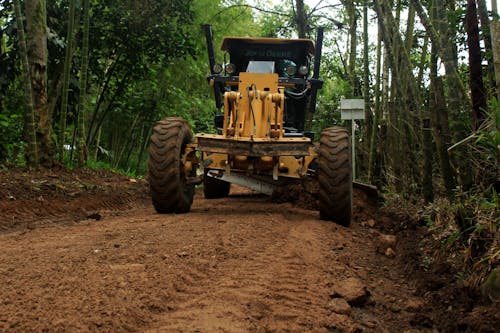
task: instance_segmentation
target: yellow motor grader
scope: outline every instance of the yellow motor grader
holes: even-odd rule
[[[308,39],[295,39],[228,37],[224,38],[221,49],[224,53],[224,63],[220,64],[215,61],[212,31],[210,25],[204,25],[211,74],[206,79],[213,88],[216,106],[221,112],[215,116],[214,123],[217,134],[198,134],[193,138],[191,128],[184,119],[176,117],[165,118],[154,125],[149,148],[149,181],[153,204],[158,213],[185,213],[190,210],[196,185],[202,182],[205,198],[221,198],[229,195],[231,182],[270,195],[276,188],[307,177],[317,177],[319,184],[319,207],[321,219],[330,220],[345,226],[350,225],[352,208],[352,177],[350,143],[348,133],[343,127],[328,127],[321,132],[319,144],[314,144],[314,133],[305,131],[306,115],[315,111],[317,91],[322,87],[323,81],[319,79],[319,72],[323,34],[323,30],[318,28],[316,43]]]

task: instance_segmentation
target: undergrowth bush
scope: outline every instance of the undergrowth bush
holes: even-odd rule
[[[498,194],[494,191],[489,195],[484,195],[484,192],[475,190],[464,193],[460,193],[455,201],[442,197],[427,205],[421,202],[405,200],[402,196],[394,193],[385,193],[385,205],[390,209],[404,212],[416,223],[420,222],[428,228],[425,238],[421,240],[420,244],[424,266],[428,266],[446,264],[451,267],[456,275],[456,279],[474,288],[478,287],[488,274],[500,264],[500,220],[499,213],[500,207]]]

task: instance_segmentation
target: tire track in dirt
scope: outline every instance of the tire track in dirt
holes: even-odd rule
[[[241,215],[224,213],[240,209],[243,213],[251,198],[232,199],[231,206],[225,208],[222,200],[211,201],[216,208],[210,209],[210,216],[219,216],[218,223],[223,225],[215,240],[216,256],[219,265],[203,279],[194,284],[179,297],[179,304],[175,310],[157,318],[157,323],[147,332],[259,332],[288,330],[293,331],[326,331],[326,323],[317,320],[328,315],[327,304],[329,300],[328,285],[328,268],[324,263],[328,262],[330,240],[325,239],[333,225],[316,220],[316,213],[288,207],[285,213],[280,212],[280,206],[263,202],[260,211],[250,216],[243,222]],[[292,217],[284,220],[282,215]],[[189,276],[190,272],[182,273]]]

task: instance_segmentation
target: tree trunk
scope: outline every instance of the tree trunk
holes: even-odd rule
[[[477,0],[478,12],[481,26],[482,34],[483,39],[485,47],[485,55],[487,60],[488,66],[488,75],[487,73],[489,87],[494,91],[496,86],[495,77],[493,57],[493,48],[492,44],[491,35],[490,23],[486,4],[485,0]]]
[[[141,162],[145,151],[147,147],[146,147],[149,143],[147,139],[150,135],[151,130],[150,130],[148,126],[148,129],[143,125],[141,133],[140,142],[140,150],[138,155],[137,162],[135,169],[135,174],[138,175],[141,166]]]
[[[420,61],[419,69],[417,78],[417,82],[418,86],[422,88],[423,84],[424,84],[423,80],[424,74],[426,67],[426,61],[428,53],[428,51],[427,53],[428,47],[429,39],[427,34],[424,38],[424,39]]]
[[[433,202],[434,198],[433,186],[432,171],[432,153],[433,149],[431,131],[430,119],[423,119],[423,132],[422,134],[423,138],[423,142],[424,162],[422,187],[424,199],[427,203]]]
[[[99,127],[96,131],[95,147],[92,153],[92,154],[91,158],[95,161],[97,161],[97,160],[99,149],[101,138],[101,127]]]
[[[375,112],[372,129],[370,141],[369,161],[368,172],[368,178],[371,183],[375,183],[375,179],[380,175],[376,175],[374,171],[375,171],[376,160],[378,156],[376,148],[378,141],[378,127],[380,123],[381,115],[382,111],[381,106],[381,91],[380,87],[381,81],[381,63],[382,51],[381,53],[382,45],[382,35],[379,27],[378,30],[378,37],[376,53],[376,74],[374,92],[374,100],[375,104],[374,106]]]
[[[47,81],[47,37],[46,14],[46,5],[44,0],[26,0],[26,11],[28,50],[28,54],[34,106],[35,121],[38,125],[37,130],[38,157],[41,165],[47,167],[52,167],[54,163],[55,148],[51,139],[52,121],[48,106]]]
[[[352,95],[348,97],[356,97],[361,95],[359,89],[358,85],[358,81],[356,77],[356,61],[357,39],[357,18],[356,9],[354,1],[344,1],[349,18],[349,48],[348,71],[350,80],[351,94]]]
[[[105,98],[104,96],[106,95],[109,89],[111,80],[117,67],[120,62],[121,54],[118,54],[115,60],[112,61],[110,66],[106,68],[105,75],[104,73],[105,79],[100,81],[105,83],[99,88],[99,92],[97,98],[96,106],[94,108],[94,112],[93,112],[87,132],[86,145],[88,149],[91,145],[91,141],[95,138],[98,128],[93,129],[95,122],[98,118],[100,107]],[[110,61],[109,57],[107,60]]]
[[[431,82],[429,102],[429,107],[431,111],[431,119],[434,137],[435,140],[441,174],[448,198],[451,200],[454,198],[456,185],[455,176],[451,164],[450,157],[448,153],[448,149],[451,144],[451,138],[449,126],[448,112],[447,110],[443,86],[443,82],[441,78],[437,76],[437,52],[435,43],[432,43],[431,47],[430,62],[430,78]]]
[[[445,101],[442,78],[438,77],[435,77],[430,79],[432,80],[430,107],[433,112],[431,112],[434,137],[436,144],[439,160],[440,170],[441,174],[448,198],[452,199],[454,198],[456,185],[453,169],[450,162],[450,158],[447,150],[450,146],[451,141],[451,137],[449,133],[448,116]]]
[[[390,72],[390,86],[388,86],[388,96],[386,112],[387,112],[387,157],[388,177],[389,183],[393,185],[398,193],[403,191],[405,182],[403,180],[403,165],[405,162],[401,157],[403,154],[403,145],[400,143],[404,140],[400,124],[401,105],[406,105],[406,94],[399,94],[399,90],[402,88],[398,80],[401,78],[399,71],[399,53],[398,42],[395,38],[394,33],[395,29],[399,26],[394,20],[390,20],[389,17],[394,19],[386,1],[379,2],[375,2],[375,10],[380,23],[379,25],[383,37],[386,54],[383,62],[387,62],[388,70],[388,81]]]
[[[303,0],[296,0],[296,20],[297,26],[298,38],[307,38],[307,19]]]
[[[66,44],[63,77],[63,82],[60,118],[58,136],[58,147],[60,160],[63,161],[64,157],[64,152],[66,125],[68,109],[68,100],[70,80],[71,67],[73,52],[74,27],[75,15],[75,0],[69,0],[68,17],[68,22]]]
[[[492,39],[493,53],[495,72],[496,82],[496,86],[497,100],[500,101],[500,21],[496,20],[491,22],[491,29]]]
[[[369,1],[365,0],[363,6],[363,87],[364,109],[365,116],[364,127],[366,129],[364,134],[365,140],[364,139],[366,150],[368,151],[368,155],[370,155],[370,144],[371,134],[373,130],[374,123],[372,114],[371,109],[370,100],[370,96],[369,67],[369,49],[368,26],[368,2]],[[370,160],[370,156],[368,156],[368,173],[370,173]]]
[[[34,114],[34,110],[32,90],[31,81],[26,42],[24,31],[23,18],[21,12],[20,0],[14,0],[15,13],[16,17],[17,33],[18,38],[20,55],[22,62],[22,73],[26,107],[25,124],[25,132],[27,145],[26,158],[27,164],[31,167],[36,167],[38,164],[38,157],[36,135],[36,128]]]
[[[493,48],[493,55],[495,71],[496,83],[496,87],[497,101],[500,102],[500,22],[497,17],[491,24],[491,36]],[[500,111],[498,107],[495,113],[495,119],[497,136],[500,132],[500,120],[499,122],[500,115]],[[498,186],[498,179],[500,179],[500,144],[497,147],[497,184]],[[494,13],[496,14],[497,9],[496,7],[496,3],[494,3]]]
[[[483,80],[481,50],[480,45],[478,21],[475,0],[467,0],[466,23],[467,37],[467,41],[469,57],[469,73],[471,92],[473,119],[472,128],[477,129],[486,120],[487,116],[485,111],[487,98],[486,95]]]
[[[87,99],[87,79],[88,63],[89,41],[89,29],[90,25],[89,4],[89,0],[83,0],[83,42],[81,51],[82,55],[80,73],[80,89],[79,98],[77,134],[78,164],[81,168],[85,165],[87,158],[87,150],[85,136],[85,127],[84,122],[86,117]]]
[[[122,157],[126,150],[130,151],[133,147],[134,135],[133,135],[137,124],[140,117],[141,117],[141,113],[138,113],[134,118],[133,122],[132,123],[129,127],[129,129],[127,133],[124,138],[126,140],[119,140],[122,142],[118,145],[121,146],[121,150],[118,146],[112,151],[118,151],[119,153],[114,156],[113,166],[117,168],[120,164],[121,159],[122,161]]]

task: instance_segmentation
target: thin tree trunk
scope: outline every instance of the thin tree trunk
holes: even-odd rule
[[[453,9],[454,4],[453,1],[447,3],[443,0],[434,0],[434,4],[431,9],[432,19],[426,27],[436,52],[444,63],[445,67],[445,75],[447,92],[445,94],[448,99],[447,103],[448,113],[453,119],[462,119],[464,112],[471,114],[472,106],[470,96],[457,72],[457,55],[454,43],[456,32],[450,28],[449,17],[446,3]],[[467,191],[472,185],[472,177],[469,171],[468,154],[466,150],[459,146],[453,153],[459,175],[460,183],[463,189]],[[459,141],[470,134],[472,119],[470,115],[471,121],[468,123],[461,121],[457,121],[450,123],[454,141]],[[438,38],[432,35],[436,32],[434,25],[438,28],[439,34]],[[419,7],[416,7],[417,12],[422,19],[425,15],[420,16]],[[418,0],[412,0],[418,3]]]
[[[360,93],[356,76],[356,61],[357,39],[357,16],[356,9],[354,1],[342,1],[346,7],[347,12],[349,16],[349,49],[348,70],[350,82],[351,92],[351,97],[356,97],[361,95]]]
[[[496,20],[491,22],[491,29],[492,39],[493,53],[495,72],[496,82],[496,86],[497,100],[500,101],[500,21]]]
[[[432,152],[433,150],[431,130],[430,119],[424,119],[423,122],[423,134],[422,132],[423,140],[424,163],[423,174],[423,183],[422,181],[423,189],[423,194],[424,198],[427,203],[433,202],[434,198],[433,186],[432,171]]]
[[[454,197],[456,185],[453,169],[450,162],[450,158],[447,150],[450,146],[451,141],[451,137],[449,133],[448,116],[444,96],[443,83],[440,77],[436,77],[431,79],[433,81],[431,91],[432,91],[430,103],[431,111],[433,132],[438,154],[441,174],[448,198],[453,199]]]
[[[485,112],[486,106],[486,94],[483,81],[482,64],[478,22],[475,0],[467,0],[466,23],[467,37],[467,41],[469,57],[469,74],[471,90],[472,107],[473,115],[473,128],[476,129],[486,120],[487,116]]]
[[[298,37],[301,38],[307,38],[307,18],[303,0],[296,0],[296,18]]]
[[[68,107],[68,100],[70,80],[71,67],[73,51],[74,28],[75,14],[75,0],[69,0],[68,17],[68,22],[66,44],[63,77],[63,85],[60,117],[58,139],[59,158],[62,162],[64,158],[64,151],[66,126]]]
[[[133,135],[135,128],[141,115],[139,112],[134,118],[134,119],[132,123],[129,128],[128,132],[125,136],[126,140],[127,138],[127,143],[123,142],[119,145],[123,148],[116,150],[120,150],[114,161],[114,167],[120,166],[119,165],[123,155],[129,146],[133,146],[132,142],[134,138]]]
[[[435,43],[432,43],[431,47],[430,62],[430,78],[431,82],[429,102],[429,107],[431,111],[431,117],[434,139],[436,146],[441,174],[448,198],[451,200],[454,198],[454,193],[456,186],[455,176],[450,161],[450,157],[448,153],[448,149],[451,144],[451,138],[449,126],[448,112],[446,105],[443,86],[443,82],[441,78],[437,76],[437,52]],[[433,9],[433,11],[433,17],[435,14]]]
[[[388,47],[385,41],[384,41],[382,49],[383,53],[382,82],[381,106],[383,112],[387,117],[389,106],[388,108],[389,98],[389,79],[390,75],[389,62]],[[380,31],[381,36],[383,31]],[[380,30],[380,24],[379,27]]]
[[[138,175],[139,173],[143,155],[145,150],[148,143],[147,139],[150,135],[150,130],[144,130],[147,128],[143,125],[141,132],[140,150],[138,155],[137,162],[135,170],[135,174]]]
[[[368,175],[370,172],[370,144],[371,134],[373,130],[374,123],[370,105],[370,96],[369,67],[369,50],[368,27],[368,0],[364,0],[363,9],[363,87],[364,109],[365,116],[364,127],[366,130],[364,134],[366,144],[365,145],[367,151],[368,149]]]
[[[403,47],[401,51],[402,55],[402,62],[403,88],[407,90],[410,97],[410,103],[407,104],[410,112],[403,112],[402,116],[407,132],[406,136],[408,144],[406,146],[408,156],[418,159],[418,152],[423,158],[423,178],[421,175],[419,166],[414,163],[408,162],[409,169],[412,174],[414,183],[422,185],[424,197],[428,201],[433,191],[432,179],[432,175],[426,176],[424,172],[429,171],[424,167],[427,165],[432,165],[432,147],[429,152],[426,146],[419,143],[421,139],[424,140],[426,135],[431,133],[423,126],[424,115],[422,99],[420,91],[420,81],[412,79],[414,70],[410,55],[410,50],[412,49],[414,40],[415,9],[411,5],[408,11],[405,39],[401,44]]]
[[[54,71],[55,73],[52,78],[50,86],[48,87],[49,105],[48,105],[50,117],[54,118],[55,111],[57,104],[58,106],[58,101],[61,95],[62,81],[62,75],[64,67],[64,63],[62,62],[58,64]]]
[[[21,11],[20,0],[14,0],[18,40],[19,44],[20,56],[22,60],[22,73],[26,107],[25,123],[27,147],[26,156],[27,164],[31,167],[36,167],[38,164],[38,157],[36,135],[36,128],[34,114],[34,110],[32,90],[26,42],[24,31],[23,19]]]
[[[90,25],[89,4],[89,0],[83,0],[83,42],[81,51],[82,53],[80,73],[80,88],[78,114],[78,138],[77,142],[78,156],[78,165],[81,167],[85,165],[87,158],[87,150],[85,136],[85,127],[84,122],[86,117],[87,99],[87,79],[88,63],[89,41],[89,29]]]
[[[114,105],[115,100],[123,90],[125,86],[128,81],[128,75],[131,73],[127,72],[122,79],[122,80],[117,83],[118,86],[115,91],[105,110],[102,113],[96,125],[96,129],[93,136],[89,138],[87,138],[88,142],[87,145],[89,146],[94,142],[96,138],[97,132],[98,130],[100,132],[102,126],[105,119],[108,114],[112,109]]]
[[[489,87],[494,90],[496,86],[495,77],[493,57],[493,48],[492,44],[491,35],[490,22],[487,9],[486,2],[485,0],[477,0],[478,11],[481,27],[482,33],[482,37],[484,42],[485,48],[485,55],[487,60],[488,66],[488,75],[487,73]]]
[[[87,147],[90,147],[91,143],[96,136],[97,128],[94,131],[94,124],[98,117],[99,112],[101,104],[102,103],[109,88],[110,83],[118,64],[122,54],[118,54],[116,58],[112,63],[107,69],[105,73],[105,78],[104,83],[101,87],[100,92],[98,93],[96,105],[87,131],[87,136],[86,143]]]
[[[384,1],[380,3],[375,3],[377,15],[382,22],[380,26],[386,48],[386,60],[388,64],[390,72],[390,82],[388,106],[387,110],[388,114],[387,122],[388,126],[387,132],[388,154],[387,160],[392,171],[392,182],[397,192],[403,192],[403,164],[406,162],[401,158],[403,155],[403,148],[401,143],[403,139],[400,121],[401,105],[406,105],[406,94],[400,94],[398,90],[402,89],[399,79],[402,77],[399,72],[399,53],[398,42],[395,38],[394,30],[400,25],[393,20],[389,20],[389,16],[393,17],[390,8],[386,7],[388,2]]]
[[[491,23],[491,35],[493,56],[495,72],[496,84],[496,92],[497,102],[500,102],[500,22],[497,15],[498,13],[497,4],[496,0],[492,0],[492,6],[493,12],[496,17]],[[500,147],[497,145],[497,171],[496,173],[497,177],[497,181],[496,185],[498,185],[498,179],[500,179]],[[496,129],[497,133],[500,133],[500,123],[498,120],[500,115],[500,111],[498,107],[495,113],[496,125]]]
[[[380,123],[381,115],[382,111],[381,106],[381,92],[380,88],[381,80],[381,63],[382,51],[381,53],[382,45],[382,35],[379,27],[378,29],[378,36],[376,54],[376,74],[374,91],[375,111],[370,141],[369,163],[368,172],[368,178],[371,183],[375,183],[375,178],[376,176],[374,172],[376,161],[377,156],[376,151],[376,146],[378,142],[378,127]]]
[[[400,105],[406,105],[406,94],[400,93],[402,89],[400,79],[402,77],[399,72],[399,41],[395,36],[398,25],[395,21],[384,0],[382,3],[376,2],[374,4],[379,22],[379,26],[384,42],[386,53],[386,60],[389,67],[391,75],[390,94],[390,101],[387,107],[387,137],[389,145],[386,150],[387,152],[387,160],[392,173],[390,178],[397,192],[403,191],[402,166],[404,159],[401,159],[402,153],[402,145],[398,144],[394,144],[394,142],[401,142],[403,138],[399,118]]]
[[[426,66],[426,60],[428,53],[428,46],[429,40],[428,35],[425,35],[423,43],[421,56],[420,61],[419,71],[417,77],[417,83],[419,87],[422,87],[423,83],[423,79],[424,73]]]
[[[26,28],[28,45],[28,56],[30,67],[30,72],[34,105],[35,123],[37,123],[37,132],[38,155],[41,166],[52,167],[54,162],[55,149],[51,138],[52,126],[52,119],[48,107],[47,78],[47,35],[46,12],[46,4],[44,0],[26,0],[26,18],[27,24]]]
[[[413,42],[413,37],[415,22],[415,9],[413,6],[409,6],[408,11],[407,27],[405,35],[406,36],[405,40],[405,44],[406,50],[410,50],[412,48]]]
[[[423,128],[422,132],[423,138],[424,162],[423,189],[424,199],[428,202],[432,202],[434,199],[433,172],[433,149],[431,121],[427,118],[423,120]],[[417,83],[419,87],[422,85],[422,81],[426,59],[428,54],[427,50],[428,46],[428,34],[424,38],[424,39],[420,61],[419,72],[417,79]],[[426,112],[427,117],[432,113],[434,109],[431,109]]]
[[[97,131],[96,132],[95,147],[92,155],[92,159],[95,161],[97,160],[98,152],[100,144],[101,136],[101,127],[98,127]]]

